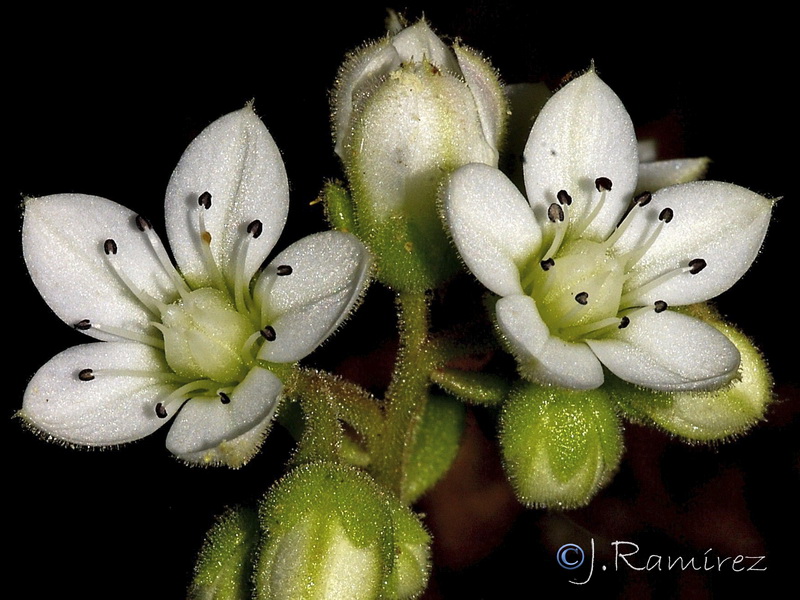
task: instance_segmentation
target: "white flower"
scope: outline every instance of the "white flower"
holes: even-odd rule
[[[25,393],[21,415],[35,430],[70,444],[92,446],[115,445],[145,437],[172,419],[166,443],[169,450],[188,463],[242,465],[255,454],[271,423],[283,386],[276,363],[292,363],[308,355],[337,328],[360,296],[368,278],[370,258],[362,244],[352,235],[336,232],[317,233],[292,244],[256,275],[281,233],[288,211],[288,182],[278,148],[250,105],[211,124],[187,148],[170,180],[166,196],[166,225],[177,268],[147,219],[107,199],[77,194],[63,194],[25,200],[23,252],[31,277],[47,303],[62,320],[104,343],[83,344],[58,354],[35,374]]]
[[[741,187],[717,182],[691,182],[635,196],[639,163],[632,121],[617,96],[592,70],[566,85],[549,100],[534,124],[525,151],[524,172],[528,201],[499,170],[480,164],[467,165],[454,173],[444,194],[444,215],[463,261],[483,284],[501,297],[496,303],[497,326],[518,360],[522,374],[532,380],[577,389],[592,389],[604,383],[604,367],[630,383],[665,391],[709,389],[723,385],[736,376],[740,360],[738,350],[721,332],[699,320],[666,308],[709,300],[726,290],[744,274],[759,251],[770,217],[773,202]]]

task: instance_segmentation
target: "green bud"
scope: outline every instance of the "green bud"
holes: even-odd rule
[[[377,259],[377,278],[397,290],[420,291],[434,287],[456,272],[460,264],[438,218],[437,198],[440,185],[451,171],[473,161],[496,166],[507,111],[505,100],[496,74],[484,59],[465,47],[448,48],[431,30],[424,20],[413,25],[353,53],[341,68],[333,96],[335,148],[344,163],[351,190],[356,233],[365,241]]]
[[[606,393],[599,389],[578,391],[552,387],[543,387],[527,382],[520,382],[512,391],[502,413],[500,438],[506,470],[520,500],[528,506],[570,508],[586,505],[600,488],[609,481],[619,464],[623,446],[619,422],[613,406]]]
[[[422,524],[416,514],[398,500],[390,500],[390,505],[394,530],[394,561],[388,580],[385,593],[386,600],[411,600],[418,597],[425,589],[430,572],[431,564],[431,539],[430,535]]]
[[[259,536],[257,515],[254,510],[237,508],[228,510],[207,534],[206,540],[197,562],[194,579],[188,595],[191,600],[247,600],[252,598],[252,566]]]
[[[260,507],[260,522],[266,534],[262,545],[255,579],[257,596],[260,600],[368,600],[381,598],[394,556],[392,514],[385,495],[369,476],[354,468],[325,463],[309,463],[297,467],[273,486]]]
[[[431,395],[427,403],[418,428],[406,472],[407,476],[403,488],[403,496],[406,501],[413,503],[434,485],[448,470],[458,451],[465,424],[465,408],[461,403],[451,397],[440,395]]]
[[[619,380],[612,380],[608,387],[609,391],[627,415],[635,420],[652,423],[668,432],[682,437],[690,441],[707,441],[722,440],[744,432],[763,418],[767,405],[772,401],[772,379],[765,362],[759,351],[746,336],[732,326],[721,321],[709,312],[698,314],[696,308],[693,315],[705,320],[724,334],[739,350],[741,357],[739,377],[723,388],[705,392],[697,391],[670,393],[641,389]]]
[[[444,368],[434,371],[431,375],[431,380],[449,393],[468,403],[486,406],[493,406],[501,404],[507,397],[510,385],[505,378],[493,374],[474,371],[465,371],[453,368]]]

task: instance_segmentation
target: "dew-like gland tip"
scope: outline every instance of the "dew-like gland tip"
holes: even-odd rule
[[[572,202],[572,198],[566,190],[560,190],[557,194],[557,198],[559,202],[563,205],[569,206]]]
[[[135,218],[135,222],[138,229],[143,232],[147,230],[151,230],[152,226],[151,222],[145,217],[141,215],[137,215]]]
[[[576,294],[575,299],[578,303],[582,305],[586,305],[588,302],[588,298],[589,296],[587,292],[581,292],[581,293]]]
[[[166,408],[165,408],[163,403],[160,402],[156,404],[155,409],[156,414],[159,418],[163,419],[167,417],[168,415]]]
[[[74,328],[78,330],[83,331],[87,330],[91,328],[91,323],[89,319],[84,319],[74,324]]]
[[[546,260],[544,260],[540,262],[540,267],[541,265],[542,270],[547,271],[555,265],[555,262],[553,258],[549,258]]]
[[[256,240],[262,233],[263,229],[263,225],[260,220],[256,219],[250,223],[247,227],[247,233],[251,235]]]
[[[106,239],[103,245],[103,248],[106,255],[117,255],[117,246],[116,242],[112,239]]]
[[[78,379],[85,382],[94,380],[95,378],[94,374],[92,369],[86,368],[79,371],[78,375]]]
[[[276,333],[274,329],[271,325],[267,325],[266,327],[262,329],[260,333],[266,340],[271,342],[276,340]]]
[[[212,197],[208,190],[199,195],[198,200],[198,204],[207,210],[211,207],[211,201]]]
[[[231,402],[231,398],[225,393],[219,390],[218,394],[220,398],[221,403],[224,404],[228,404]]]
[[[699,258],[691,260],[688,264],[689,268],[692,275],[696,274],[703,270],[707,265],[706,260]]]
[[[652,193],[648,191],[644,191],[636,196],[634,199],[634,204],[641,207],[645,206],[650,203],[652,197]]]
[[[654,302],[654,309],[656,313],[660,313],[665,311],[668,307],[668,305],[665,301],[661,300]]]
[[[287,276],[292,274],[293,270],[293,268],[289,265],[279,265],[276,270],[278,276]]]
[[[674,211],[670,208],[666,206],[659,214],[659,220],[668,223],[673,219],[674,215]]]
[[[552,203],[548,209],[548,217],[550,221],[555,223],[556,221],[563,222],[564,218],[564,212],[562,207],[557,203]]]
[[[618,326],[619,329],[623,329],[627,327],[630,323],[630,318],[626,316],[623,316],[620,321],[619,325]]]
[[[595,180],[595,185],[598,192],[603,191],[611,191],[612,187],[612,182],[609,178],[605,177],[600,177]]]

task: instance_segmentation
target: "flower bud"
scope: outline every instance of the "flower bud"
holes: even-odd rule
[[[692,315],[704,320],[724,334],[736,347],[741,357],[739,376],[723,388],[707,392],[697,391],[666,393],[638,388],[621,381],[614,381],[609,387],[609,391],[628,416],[636,420],[653,423],[670,433],[680,436],[690,441],[709,441],[725,439],[742,433],[763,418],[767,405],[772,401],[772,379],[765,362],[759,351],[746,336],[732,326],[719,320],[715,315],[698,307],[692,307]]]
[[[419,291],[434,287],[457,270],[458,262],[439,221],[436,204],[439,185],[448,173],[472,161],[496,166],[506,115],[506,103],[496,75],[486,61],[464,46],[447,47],[431,30],[424,20],[353,53],[341,68],[333,98],[335,148],[344,163],[350,185],[357,232],[378,258],[378,279],[398,289]]]
[[[256,576],[257,598],[264,600],[352,600],[380,598],[394,558],[392,512],[383,493],[370,477],[354,468],[324,463],[310,463],[298,467],[283,478],[270,490],[261,507],[260,520],[266,535],[261,551]]]
[[[618,418],[608,396],[601,390],[576,391],[553,387],[542,387],[525,382],[513,389],[501,418],[501,442],[506,470],[520,500],[528,506],[571,508],[587,504],[598,490],[609,480],[618,467],[623,446]]]
[[[191,600],[246,600],[252,598],[252,566],[259,535],[257,515],[254,510],[238,508],[231,509],[223,515],[209,532],[195,568],[195,576],[188,595]]]
[[[391,510],[394,533],[394,559],[385,590],[385,597],[390,600],[410,600],[419,596],[425,589],[430,571],[431,563],[431,538],[417,516],[406,506],[397,500],[389,501]]]

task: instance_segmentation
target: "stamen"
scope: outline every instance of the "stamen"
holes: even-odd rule
[[[665,311],[668,307],[668,305],[665,301],[659,300],[654,303],[654,308],[656,313],[660,313]]]
[[[620,321],[618,327],[619,329],[623,329],[627,327],[630,323],[630,318],[627,316],[623,316]]]
[[[156,404],[155,409],[156,414],[159,418],[163,419],[167,418],[168,414],[166,409],[163,403],[160,402]]]
[[[587,337],[604,329],[611,327],[620,327],[621,320],[616,317],[610,317],[598,321],[570,327],[563,328],[558,332],[559,337],[568,341]],[[622,320],[623,322],[628,317],[623,317]]]
[[[572,204],[572,197],[564,190],[560,190],[557,194],[557,198],[560,204],[568,206]]]
[[[212,196],[207,190],[199,195],[198,200],[198,204],[207,210],[210,209]]]
[[[255,240],[262,234],[263,228],[263,223],[259,220],[254,220],[249,224],[247,228],[247,232],[252,235]]]
[[[588,304],[588,298],[589,296],[587,292],[581,292],[575,296],[575,300],[580,304],[584,306]]]
[[[173,283],[181,296],[185,297],[190,291],[185,281],[175,268],[170,259],[159,237],[153,229],[152,224],[147,218],[141,215],[136,215],[135,220],[137,228],[147,236],[148,241],[158,260],[162,268]]]
[[[668,223],[672,220],[674,216],[674,212],[671,208],[665,207],[660,213],[658,219],[663,222]]]
[[[660,234],[664,225],[670,222],[674,218],[674,213],[672,209],[667,207],[660,212],[658,217],[659,223],[651,236],[641,245],[626,256],[622,258],[625,264],[625,268],[626,272],[643,257],[652,246]],[[614,237],[617,232],[611,236]]]
[[[87,382],[95,379],[92,369],[87,368],[81,370],[78,374],[79,380]]]
[[[173,391],[163,401],[159,402],[155,405],[155,411],[158,417],[164,419],[171,413],[177,412],[180,407],[173,411],[172,408],[176,403],[182,405],[192,397],[194,391],[201,390],[207,394],[211,390],[215,388],[217,384],[210,380],[196,380],[188,383]]]
[[[690,269],[689,272],[693,275],[697,274],[704,269],[707,265],[706,261],[699,258],[697,258],[690,261],[688,265]]]
[[[595,186],[598,192],[605,191],[611,191],[612,187],[612,182],[609,178],[605,177],[600,177],[595,180]]]
[[[268,325],[260,331],[261,335],[268,341],[271,342],[276,340],[276,333],[274,329],[271,325]]]
[[[225,393],[221,391],[217,391],[220,398],[221,403],[224,404],[228,404],[231,402],[231,398]]]
[[[548,217],[551,222],[564,222],[564,212],[561,206],[556,203],[552,203],[548,209]]]
[[[92,325],[89,319],[84,319],[73,325],[74,328],[80,331],[85,331],[91,328],[93,326]]]
[[[163,340],[152,336],[111,326],[103,325],[92,323],[91,326],[95,329],[120,338],[145,344],[156,348],[163,349],[164,345]],[[158,328],[160,323],[151,322],[152,325]]]
[[[116,242],[112,239],[107,239],[104,243],[104,251],[106,255],[117,255],[117,246]]]
[[[651,202],[652,196],[651,192],[645,191],[639,194],[635,197],[633,201],[635,205],[637,205],[641,207],[645,206]]]
[[[276,270],[278,276],[287,276],[292,274],[293,270],[293,268],[289,265],[279,265]]]
[[[555,262],[553,258],[549,258],[540,262],[540,266],[542,270],[547,271],[555,265]]]
[[[201,194],[198,198],[198,205],[204,209],[198,211],[199,234],[201,239],[201,250],[206,267],[208,272],[211,276],[215,287],[221,290],[226,290],[228,289],[224,278],[214,258],[210,248],[212,237],[205,224],[205,211],[209,210],[211,206],[211,194],[207,191]]]
[[[166,307],[166,305],[142,290],[130,279],[120,267],[117,262],[117,243],[110,239],[105,242],[104,246],[108,263],[111,268],[122,283],[153,316],[160,316]]]

